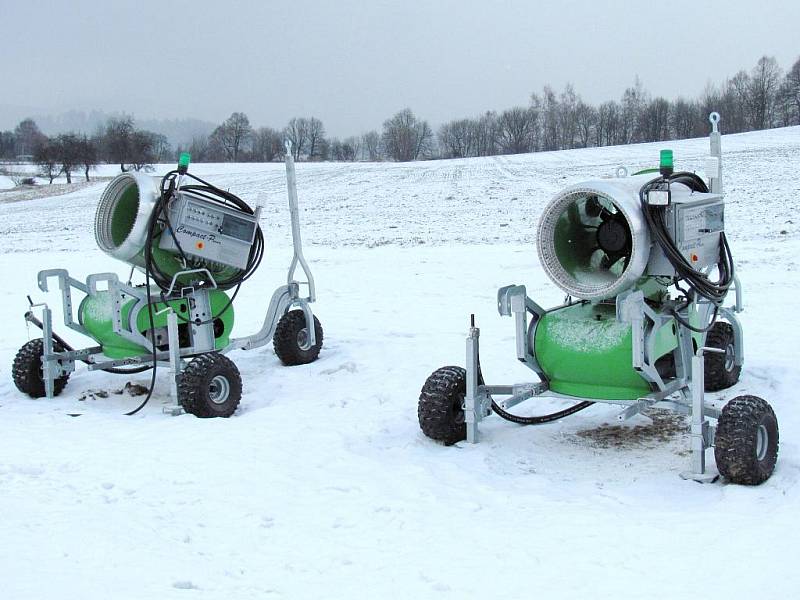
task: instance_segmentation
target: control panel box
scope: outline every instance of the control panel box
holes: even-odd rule
[[[240,269],[246,268],[251,248],[254,240],[261,208],[256,209],[255,214],[250,215],[187,192],[180,192],[169,204],[167,212],[174,236],[165,229],[161,236],[159,248],[170,251],[177,252],[176,240],[184,254],[190,256]]]
[[[681,253],[695,269],[701,270],[715,266],[720,261],[721,241],[721,234],[724,230],[724,197],[718,194],[692,192],[682,186],[673,186],[670,203],[664,210],[665,223],[670,236]],[[654,239],[653,247],[647,269],[647,275],[674,277],[675,270]]]

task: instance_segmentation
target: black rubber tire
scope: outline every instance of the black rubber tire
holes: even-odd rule
[[[14,359],[12,369],[12,376],[17,389],[33,398],[40,398],[45,396],[45,386],[42,373],[42,357],[44,349],[43,339],[38,338],[30,341],[23,345],[17,353]],[[69,380],[69,373],[54,380],[54,396],[60,395]],[[55,352],[63,352],[64,348],[55,341],[53,347]]]
[[[745,395],[734,398],[724,407],[718,420],[715,438],[715,458],[720,474],[733,483],[748,485],[759,485],[771,476],[776,464],[779,444],[779,433],[777,419],[771,406],[764,400],[756,396]],[[758,454],[758,445],[759,429],[766,435],[761,459]]]
[[[242,389],[241,376],[235,364],[224,355],[217,353],[207,353],[195,357],[188,365],[181,375],[178,387],[179,402],[186,412],[201,418],[221,417],[226,418],[234,414],[240,402]],[[223,393],[227,385],[227,393],[222,401],[218,396],[215,400],[215,395]]]
[[[278,322],[273,339],[273,343],[276,354],[284,365],[289,366],[308,364],[315,361],[318,357],[323,344],[323,329],[318,319],[314,315],[314,324],[316,341],[315,345],[305,350],[301,349],[299,338],[306,332],[306,321],[304,312],[298,308],[284,314]]]
[[[445,444],[450,445],[466,439],[466,426],[463,405],[466,392],[466,370],[456,366],[446,366],[436,370],[428,377],[421,391],[418,406],[418,417],[420,428],[427,437]]]
[[[720,321],[714,324],[706,337],[705,346],[721,349],[727,349],[727,354],[714,353],[710,352],[704,353],[704,371],[705,391],[713,392],[730,388],[739,381],[742,366],[733,364],[733,356],[735,340],[733,328],[729,323]]]

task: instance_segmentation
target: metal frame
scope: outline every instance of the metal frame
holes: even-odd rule
[[[216,349],[212,322],[195,325],[194,321],[206,321],[200,315],[210,314],[209,291],[218,287],[212,275],[207,269],[191,269],[175,274],[165,295],[151,294],[149,298],[145,289],[121,282],[115,273],[101,273],[89,275],[84,283],[75,279],[64,269],[41,270],[38,274],[38,288],[48,293],[50,280],[57,279],[62,298],[64,325],[90,338],[89,332],[74,317],[72,288],[88,296],[95,296],[101,291],[98,284],[105,283],[107,287],[102,291],[111,294],[113,305],[113,332],[124,339],[146,348],[152,345],[151,339],[141,334],[135,325],[142,310],[146,310],[150,303],[186,298],[190,307],[191,345],[181,348],[178,335],[178,314],[169,306],[155,314],[167,313],[167,331],[151,332],[160,341],[166,341],[168,349],[156,353],[155,362],[169,365],[173,405],[165,408],[165,412],[178,415],[183,411],[178,404],[177,386],[187,358],[199,354],[216,351],[226,353],[235,349],[251,350],[271,342],[280,318],[294,306],[303,310],[308,334],[302,349],[306,350],[316,344],[314,316],[310,306],[316,299],[314,279],[302,251],[295,169],[290,145],[287,141],[285,164],[294,254],[288,270],[286,285],[278,287],[273,294],[261,327],[255,334],[231,340],[225,348]],[[111,367],[153,364],[152,352],[117,360],[96,360],[103,350],[101,346],[55,353],[53,341],[52,309],[45,303],[33,304],[25,319],[41,328],[43,333],[43,374],[46,396],[52,399],[55,379],[74,370],[76,359],[85,362],[90,370],[101,370]],[[200,273],[211,285],[197,288],[190,286],[177,287],[179,277]],[[122,307],[131,300],[135,302],[124,321],[122,317]],[[295,280],[298,265],[305,276],[305,281]],[[33,314],[33,308],[42,308],[41,322]],[[308,295],[300,295],[301,286],[307,286]]]
[[[574,401],[589,401],[624,406],[617,419],[626,420],[650,407],[664,408],[692,416],[691,469],[683,477],[699,481],[715,480],[716,475],[707,475],[705,467],[705,450],[713,446],[715,429],[705,417],[717,418],[720,410],[704,401],[704,353],[722,351],[704,346],[704,339],[695,352],[691,331],[677,323],[678,346],[673,350],[676,367],[676,376],[665,381],[656,371],[651,351],[654,344],[655,333],[662,324],[675,320],[665,312],[655,311],[646,304],[640,291],[617,297],[617,312],[619,321],[630,323],[632,328],[632,365],[642,376],[653,384],[656,390],[635,400],[610,400],[568,396],[550,390],[546,376],[536,360],[534,343],[536,323],[547,312],[527,296],[525,285],[511,285],[498,290],[498,311],[501,316],[514,316],[517,359],[539,376],[540,382],[511,385],[489,385],[479,383],[479,348],[480,330],[472,324],[466,340],[466,391],[464,404],[467,442],[479,442],[479,422],[491,414],[492,396],[505,396],[500,406],[507,409],[535,397],[564,399]],[[736,281],[736,306],[720,308],[721,312],[734,329],[735,364],[741,365],[743,361],[741,326],[734,313],[742,311],[740,283]],[[687,320],[689,312],[696,309],[706,320],[711,309],[706,303],[685,308],[683,316]],[[654,327],[645,327],[646,320],[652,322]],[[570,304],[566,303],[552,310],[557,310]]]

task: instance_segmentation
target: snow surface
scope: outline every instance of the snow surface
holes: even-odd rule
[[[718,396],[719,403],[743,392],[762,395],[776,408],[781,430],[780,458],[773,478],[756,489],[721,483],[702,486],[677,477],[688,464],[688,436],[682,419],[658,417],[659,427],[647,427],[637,418],[618,428],[617,407],[597,406],[550,426],[523,428],[493,417],[482,423],[482,443],[444,448],[422,436],[415,417],[418,392],[429,372],[444,364],[462,364],[469,312],[481,328],[482,360],[490,382],[531,381],[531,374],[514,359],[513,322],[496,314],[495,293],[502,284],[525,283],[530,296],[545,307],[559,303],[563,294],[544,276],[532,241],[539,212],[552,195],[567,184],[613,172],[620,163],[636,169],[655,163],[661,144],[409,164],[299,164],[297,170],[306,253],[318,283],[317,313],[326,331],[320,360],[304,367],[282,368],[271,347],[230,354],[242,372],[244,392],[240,411],[228,421],[161,414],[169,395],[166,374],[160,375],[152,403],[135,418],[121,416],[140,399],[113,392],[129,381],[147,386],[148,374],[128,378],[78,369],[61,396],[51,401],[23,398],[10,381],[10,364],[18,346],[38,333],[24,326],[25,295],[51,303],[61,324],[59,296],[37,291],[37,270],[64,266],[77,278],[109,269],[125,276],[125,267],[102,254],[93,243],[93,215],[103,182],[57,197],[12,201],[0,194],[1,307],[8,317],[0,331],[0,596],[5,599],[274,598],[681,598],[699,594],[731,598],[795,598],[800,581],[795,559],[800,531],[800,412],[796,409],[800,328],[793,301],[800,295],[797,201],[800,191],[800,127],[724,137],[728,231],[745,291],[746,362],[740,384]],[[263,205],[267,250],[265,264],[237,299],[237,335],[257,330],[273,289],[283,281],[291,250],[282,165],[195,165],[195,173]],[[707,150],[707,139],[671,143],[679,168],[698,168]],[[90,342],[60,326],[60,333],[84,347]],[[531,407],[537,413],[559,406],[553,401]]]
[[[14,188],[16,184],[14,182],[9,176],[0,175],[0,190],[5,190]]]

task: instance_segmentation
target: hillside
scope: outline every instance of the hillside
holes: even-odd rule
[[[444,364],[462,364],[469,313],[475,313],[481,333],[483,367],[491,381],[526,381],[531,375],[515,361],[512,320],[496,315],[496,288],[518,282],[542,305],[555,305],[563,296],[539,268],[533,237],[540,210],[554,192],[582,179],[653,166],[664,143],[488,158],[401,164],[297,164],[305,252],[318,283],[316,311],[326,331],[320,360],[304,367],[282,368],[271,347],[230,354],[242,372],[245,390],[239,412],[228,421],[162,414],[169,395],[166,373],[161,373],[151,404],[136,417],[123,417],[140,399],[113,393],[128,381],[148,385],[148,373],[128,378],[78,369],[60,398],[33,400],[18,393],[9,375],[16,348],[38,333],[25,327],[26,293],[55,307],[57,330],[76,344],[91,344],[61,325],[59,296],[36,289],[37,270],[62,267],[78,278],[104,270],[127,276],[128,268],[99,252],[93,240],[94,210],[104,182],[58,197],[6,202],[0,193],[0,271],[6,284],[0,291],[0,306],[8,317],[0,333],[0,537],[0,575],[7,598],[460,598],[681,598],[697,592],[698,579],[710,584],[720,598],[793,598],[800,583],[793,559],[800,530],[800,416],[796,399],[800,326],[790,303],[800,294],[800,218],[795,214],[800,188],[800,127],[723,137],[727,229],[745,293],[745,365],[740,383],[717,396],[718,403],[745,392],[766,397],[778,414],[782,442],[774,477],[757,489],[719,483],[703,486],[678,478],[688,461],[688,433],[684,419],[659,414],[653,428],[636,419],[617,426],[618,407],[600,405],[545,427],[522,428],[494,417],[482,423],[482,443],[441,447],[424,437],[417,426],[416,399],[428,373]],[[238,335],[258,329],[273,289],[282,283],[291,253],[283,164],[196,165],[195,173],[265,208],[262,223],[267,241],[266,261],[236,301]],[[699,169],[708,140],[672,141],[677,168]],[[544,413],[555,402],[530,407]]]

